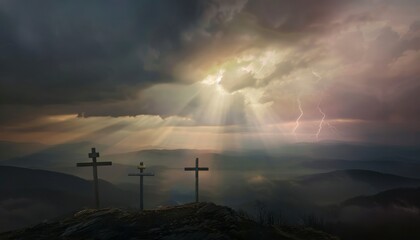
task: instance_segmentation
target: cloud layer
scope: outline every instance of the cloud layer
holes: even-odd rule
[[[370,1],[308,1],[242,0],[164,1],[45,1],[41,4],[27,1],[1,1],[0,6],[0,120],[5,139],[19,139],[16,134],[40,125],[50,124],[51,116],[76,115],[85,118],[93,117],[158,116],[162,118],[185,119],[169,125],[194,127],[213,126],[232,129],[259,129],[259,134],[274,126],[283,137],[299,140],[324,138],[346,140],[347,130],[337,128],[352,123],[361,138],[382,141],[388,135],[403,135],[408,132],[418,140],[420,114],[419,101],[420,25],[418,2],[409,0],[399,1],[374,0]],[[386,130],[377,133],[371,128],[372,124]],[[66,128],[55,131],[67,132]]]

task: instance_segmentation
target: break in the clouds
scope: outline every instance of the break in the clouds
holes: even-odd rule
[[[326,0],[316,1],[238,0],[178,1],[172,0],[150,1],[10,1],[0,1],[0,119],[4,140],[32,141],[36,138],[62,140],[73,140],[105,132],[113,139],[135,139],[129,132],[136,132],[138,139],[148,139],[148,143],[140,144],[168,147],[188,147],[188,141],[173,145],[186,133],[203,137],[208,143],[196,146],[214,148],[224,143],[251,146],[258,142],[262,147],[286,140],[295,141],[340,140],[386,142],[391,138],[394,143],[412,143],[419,139],[420,51],[420,4],[416,1],[368,0],[362,1]],[[396,141],[396,137],[409,136],[405,139]]]

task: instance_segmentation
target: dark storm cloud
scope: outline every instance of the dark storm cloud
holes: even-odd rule
[[[120,116],[142,114],[141,110],[130,99],[140,90],[157,83],[176,81],[167,69],[175,57],[182,54],[181,32],[188,30],[205,29],[217,24],[230,17],[232,13],[227,12],[223,15],[218,14],[218,5],[223,11],[223,4],[216,5],[197,1],[133,1],[127,2],[105,1],[45,1],[41,3],[30,1],[3,1],[0,5],[0,81],[0,106],[2,113],[0,118],[1,122],[30,121],[39,115],[77,113],[91,110],[91,115]],[[27,105],[37,105],[36,109]]]
[[[139,90],[156,83],[177,81],[171,71],[178,59],[193,53],[189,48],[199,46],[207,40],[203,40],[203,34],[210,38],[222,24],[233,19],[235,15],[241,11],[247,1],[128,1],[120,2],[108,1],[44,1],[40,3],[31,1],[3,1],[0,6],[0,26],[1,32],[0,49],[2,53],[0,60],[1,104],[61,104],[108,100],[119,100],[129,98]],[[316,20],[322,21],[336,4],[326,0],[321,3],[312,4],[310,12],[305,2],[255,1],[248,4],[245,11],[255,14],[260,20],[262,24],[272,19],[278,23],[269,23],[276,29],[292,31],[301,31]]]
[[[38,3],[31,1],[1,1],[0,6],[0,82],[0,110],[5,113],[0,118],[2,122],[35,118],[39,115],[78,113],[86,112],[85,116],[130,116],[154,113],[159,110],[150,110],[149,103],[139,106],[139,102],[134,101],[141,90],[160,83],[186,82],[176,73],[176,66],[180,61],[187,59],[211,39],[213,34],[219,30],[219,26],[232,19],[242,8],[246,1],[241,0],[223,1],[166,0],[162,1],[123,1],[45,1]],[[169,115],[171,111],[157,114]]]
[[[410,27],[407,33],[400,34],[389,27],[384,27],[379,33],[375,40],[368,44],[362,41],[365,46],[365,52],[360,55],[366,63],[367,70],[355,75],[342,76],[343,84],[336,84],[335,89],[330,89],[329,100],[333,103],[332,99],[340,99],[340,106],[336,106],[332,111],[335,116],[378,121],[396,121],[417,122],[420,118],[420,110],[419,105],[415,103],[420,91],[420,86],[418,80],[419,72],[417,65],[420,60],[420,44],[420,32],[416,28],[417,22],[413,22]],[[358,85],[363,84],[364,89],[360,92],[360,87],[355,88],[355,82],[351,79],[357,79]]]
[[[331,21],[334,16],[347,5],[350,3],[344,0],[331,0],[309,1],[303,0],[289,1],[267,0],[253,0],[248,3],[246,10],[247,11],[258,17],[259,22],[264,26],[271,29],[282,32],[304,32],[323,31],[332,25]]]
[[[200,5],[195,1],[77,1],[45,1],[41,2],[25,1],[3,1],[0,7],[0,27],[1,31],[0,50],[2,52],[0,60],[1,104],[53,104],[115,99],[123,99],[132,95],[135,90],[155,83],[173,81],[169,73],[159,69],[147,69],[146,62],[155,61],[163,61],[160,56],[175,51],[179,46],[179,34],[196,22],[200,12]],[[158,55],[146,56],[149,51],[157,51]]]

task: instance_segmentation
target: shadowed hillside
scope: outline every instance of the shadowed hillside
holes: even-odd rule
[[[317,174],[305,175],[289,181],[278,181],[274,188],[276,192],[282,192],[288,196],[295,196],[295,199],[307,199],[311,202],[323,205],[328,204],[338,203],[352,197],[359,195],[373,194],[382,191],[400,187],[416,187],[420,186],[420,179],[410,178],[367,170],[353,169],[348,170],[341,170]]]
[[[21,227],[40,222],[44,220],[82,208],[92,206],[93,202],[93,186],[91,181],[86,180],[70,175],[54,172],[5,166],[0,166],[0,231],[14,228]],[[101,180],[99,184],[100,195],[102,200],[102,206],[125,206],[130,204],[129,201],[132,200],[131,193],[122,190],[116,187],[111,183]]]
[[[269,240],[273,239],[286,240],[333,240],[337,238],[319,231],[303,228],[277,227],[259,224],[252,220],[239,215],[230,208],[215,205],[211,203],[197,203],[163,208],[155,210],[147,210],[142,212],[117,209],[84,210],[76,213],[72,216],[56,221],[47,222],[22,230],[0,234],[0,239],[30,239],[35,237],[40,240],[45,239],[165,239],[250,239]]]
[[[344,201],[336,208],[335,216],[330,223],[325,225],[331,232],[344,240],[352,240],[356,239],[365,240],[378,239],[385,240],[408,239],[419,239],[420,235],[420,217],[419,213],[420,205],[420,188],[397,188],[370,195],[354,197]]]
[[[353,198],[347,200],[342,203],[342,206],[349,206],[372,207],[380,207],[387,208],[398,207],[405,208],[403,207],[410,208],[420,208],[420,188],[400,188],[396,189],[393,189],[386,191],[381,192],[371,196],[360,196]]]

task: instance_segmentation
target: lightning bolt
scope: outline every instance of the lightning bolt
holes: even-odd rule
[[[300,99],[300,95],[297,99],[298,106],[300,113],[300,114],[296,120],[295,123],[295,127],[294,127],[292,132],[296,139],[296,131],[298,128],[300,124],[299,122],[304,113],[302,107]]]
[[[331,128],[331,129],[337,133],[338,133],[338,129],[334,126],[332,125],[328,122],[325,123]]]
[[[319,127],[318,125],[318,130],[316,134],[316,141],[319,141],[319,136],[323,128],[324,123],[327,126],[334,131],[334,133],[338,134],[338,130],[331,124],[330,125],[329,121],[325,121],[326,115],[324,111],[320,108],[321,100],[317,106],[317,110],[318,108],[319,113],[321,113],[322,117],[320,120]],[[312,74],[319,79],[317,81],[321,80],[322,78],[319,74],[312,70],[311,69]]]
[[[331,129],[336,133],[338,133],[337,129],[331,124],[328,122],[326,113],[322,110],[321,106],[322,96],[317,106],[317,108],[318,112],[322,115],[321,119],[319,120],[318,129],[315,135],[317,143],[319,140],[319,138],[324,126],[325,125],[329,127]],[[300,98],[300,93],[297,98],[298,108],[300,112],[300,114],[299,115],[295,121],[295,125],[292,131],[293,136],[294,134],[295,139],[297,138],[296,133],[296,132],[300,125],[300,120],[304,114]],[[317,82],[321,80],[323,78],[319,74],[312,70],[311,69],[311,73],[317,78]]]
[[[318,104],[317,109],[318,107],[318,111],[322,114],[322,117],[319,124],[318,130],[316,134],[316,141],[319,141],[319,136],[322,130],[324,122],[326,115],[322,110],[320,106],[320,104]]]
[[[319,74],[312,70],[311,69],[312,74],[318,78],[318,81],[322,79],[322,78]]]

